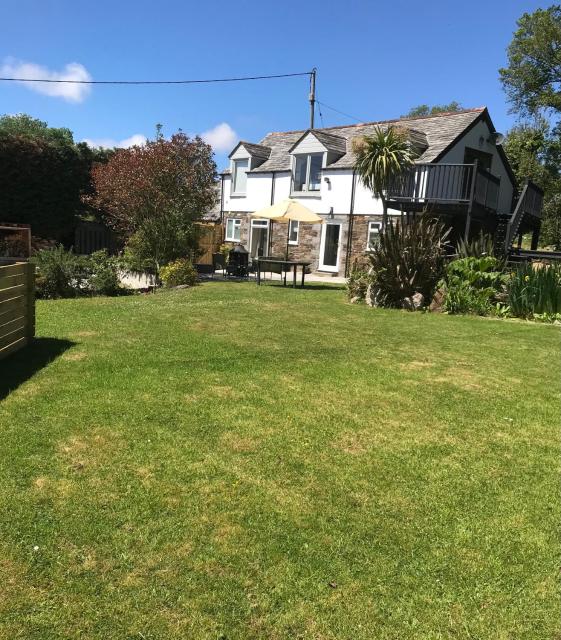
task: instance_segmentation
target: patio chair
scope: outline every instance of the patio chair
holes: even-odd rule
[[[223,277],[225,274],[226,264],[226,260],[224,254],[220,253],[212,253],[212,264],[214,272],[215,271],[221,268]]]

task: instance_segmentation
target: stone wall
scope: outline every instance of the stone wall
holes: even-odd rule
[[[298,245],[289,245],[288,255],[290,259],[301,260],[308,260],[312,263],[310,267],[313,272],[318,270],[319,264],[322,228],[323,225],[300,224]],[[354,260],[366,252],[367,246],[368,223],[372,221],[381,222],[381,216],[367,216],[355,215],[353,219],[351,251],[349,258],[349,269]],[[344,276],[347,257],[347,248],[349,228],[349,214],[335,214],[331,220],[341,224],[339,257],[339,271],[333,275]],[[284,223],[271,223],[270,255],[284,257],[286,250],[286,242],[288,225]],[[241,219],[240,241],[249,251],[251,216],[250,212],[224,212],[224,228],[226,228],[226,218],[237,218]],[[234,245],[233,241],[225,244]]]

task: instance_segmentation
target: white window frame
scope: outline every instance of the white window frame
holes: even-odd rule
[[[321,168],[323,171],[324,157],[324,152],[314,152],[310,153],[293,154],[292,172],[291,193],[295,195],[316,195],[320,193],[321,189],[321,175],[320,178],[318,189],[310,189],[310,176],[311,160],[312,156],[321,156],[322,164]],[[297,191],[294,189],[296,165],[297,159],[300,157],[306,157],[306,179],[302,191]]]
[[[370,241],[372,233],[376,233],[379,237],[381,230],[382,226],[382,222],[372,221],[368,221],[367,240],[367,251],[370,252],[374,251],[376,249],[373,247],[371,247]]]
[[[227,218],[226,220],[225,237],[225,241],[234,242],[241,242],[241,218]],[[230,222],[232,222],[232,229],[235,237],[235,232],[238,228],[240,238],[236,238],[228,235],[229,225]]]
[[[299,241],[299,221],[295,220],[290,220],[289,223],[289,238],[291,238],[293,229],[293,225],[295,225],[296,234],[296,238],[295,240],[289,239],[288,244],[291,245],[298,245]]]
[[[239,158],[232,161],[232,176],[231,191],[231,195],[246,195],[247,191],[247,174],[250,169],[250,158]],[[244,191],[236,191],[236,187],[237,175],[239,170],[238,165],[241,162],[247,163],[245,168],[246,180],[246,187]]]

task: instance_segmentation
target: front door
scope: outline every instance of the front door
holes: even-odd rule
[[[262,220],[256,219],[251,221],[250,255],[252,259],[266,256],[268,252],[268,236],[269,224],[268,220]]]
[[[337,272],[338,266],[340,243],[341,223],[328,223],[323,226],[321,245],[320,248],[320,254],[319,269],[324,271]]]

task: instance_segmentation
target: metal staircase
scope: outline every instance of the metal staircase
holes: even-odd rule
[[[520,230],[523,223],[530,222],[535,223],[541,219],[541,212],[543,200],[543,191],[536,185],[530,181],[527,181],[523,188],[513,213],[510,215],[500,215],[499,220],[495,234],[495,246],[505,254],[508,254],[512,248],[513,242]]]

